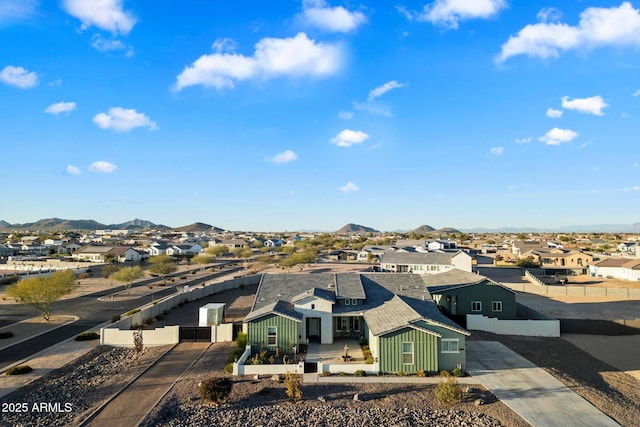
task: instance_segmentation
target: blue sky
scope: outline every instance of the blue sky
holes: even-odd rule
[[[625,224],[640,222],[640,2],[463,0],[411,1],[297,1],[260,2],[81,0],[0,0],[0,137],[3,161],[0,170],[0,218],[14,224],[52,217],[119,223],[136,217],[175,227],[201,221],[227,229],[270,230],[318,229],[332,231],[351,221],[383,230],[412,229],[422,224],[457,228],[519,226],[547,228],[578,224]]]

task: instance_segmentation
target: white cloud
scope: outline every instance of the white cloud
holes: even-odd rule
[[[356,131],[348,129],[344,129],[344,130],[338,133],[335,137],[331,139],[331,142],[339,147],[350,147],[353,145],[364,143],[363,142],[370,137],[367,133],[360,131]]]
[[[374,99],[379,97],[391,90],[398,88],[401,88],[407,86],[403,83],[400,83],[395,80],[387,82],[382,85],[377,87],[370,91],[368,98],[368,101],[373,101]]]
[[[0,79],[3,83],[23,89],[27,89],[36,86],[38,83],[38,75],[34,72],[30,72],[22,67],[6,66],[0,73]]]
[[[637,90],[636,90],[632,96],[640,96],[640,89],[639,89]]]
[[[59,102],[50,105],[46,108],[44,112],[47,113],[56,115],[60,113],[75,111],[76,109],[76,102]]]
[[[125,56],[129,57],[133,56],[134,50],[132,46],[124,43],[120,40],[114,39],[110,40],[103,38],[100,34],[95,34],[92,39],[92,47],[101,52],[114,51],[122,50],[126,50]]]
[[[546,112],[546,116],[552,118],[558,118],[562,117],[564,111],[551,108],[547,108],[549,109]]]
[[[264,38],[256,44],[253,56],[249,57],[235,53],[224,53],[220,52],[201,56],[194,63],[187,67],[177,76],[174,89],[179,91],[188,86],[201,85],[218,89],[233,88],[236,82],[254,78],[268,79],[283,76],[303,76],[322,77],[335,74],[341,66],[342,60],[342,50],[340,46],[318,42],[308,38],[305,33],[300,33],[290,38]]]
[[[557,58],[561,51],[583,48],[587,49],[605,46],[640,46],[640,10],[636,9],[628,2],[624,2],[619,7],[605,8],[591,7],[586,9],[581,13],[579,22],[577,26],[560,23],[549,23],[543,22],[527,25],[502,45],[500,54],[496,58],[497,63],[503,62],[512,56],[521,55],[544,58]]]
[[[62,6],[67,13],[77,18],[81,21],[81,29],[84,30],[92,26],[108,31],[114,34],[121,34],[125,35],[129,33],[137,21],[129,11],[124,11],[122,5],[122,0],[100,0],[96,1],[76,0],[64,0]]]
[[[103,129],[111,129],[116,131],[127,132],[138,127],[147,127],[151,130],[154,131],[159,129],[156,122],[152,121],[148,116],[133,109],[125,109],[121,107],[113,107],[109,109],[108,113],[100,113],[93,117],[93,122],[99,127]]]
[[[558,21],[562,18],[562,14],[557,8],[551,7],[541,9],[536,16],[540,22],[547,22]]]
[[[392,117],[391,109],[387,106],[380,103],[364,102],[362,103],[355,101],[352,104],[354,109],[360,111],[364,111],[370,114],[388,117]]]
[[[341,111],[338,113],[338,117],[343,120],[350,120],[354,117],[354,113],[350,111]]]
[[[105,174],[111,173],[117,170],[118,169],[116,165],[105,161],[96,161],[91,164],[88,169],[92,172],[97,173],[107,173]]]
[[[561,98],[562,102],[562,107],[566,109],[574,110],[585,113],[588,113],[599,116],[603,116],[605,114],[601,111],[605,108],[609,106],[603,99],[600,95],[587,98],[575,98],[571,101],[568,96],[564,96]]]
[[[298,156],[297,155],[294,151],[290,150],[286,150],[283,152],[281,152],[270,158],[267,160],[269,161],[276,164],[282,164],[291,162],[296,160]]]
[[[527,144],[531,142],[533,138],[530,136],[528,137],[522,138],[518,138],[514,141],[518,144]]]
[[[494,147],[490,149],[490,153],[493,155],[502,155],[504,152],[504,147],[500,146],[496,147]]]
[[[344,185],[340,187],[339,186],[339,191],[346,193],[359,191],[360,189],[357,185],[350,181]]]
[[[357,28],[361,25],[367,22],[366,16],[362,13],[358,11],[351,12],[341,6],[331,7],[323,0],[303,0],[303,11],[299,18],[307,25],[318,28],[325,31],[345,33],[349,32]]]
[[[30,18],[37,13],[38,0],[0,0],[0,25],[4,25],[13,22]]]
[[[632,187],[627,187],[622,189],[623,192],[638,191],[640,191],[640,186],[630,186]]]
[[[495,16],[499,11],[507,6],[506,1],[502,0],[437,0],[424,6],[423,10],[419,12],[409,11],[401,7],[397,9],[409,19],[424,22],[430,22],[434,24],[453,29],[458,28],[460,21],[475,19],[486,19]]]
[[[572,130],[568,129],[553,128],[545,133],[546,134],[538,138],[539,141],[543,142],[547,145],[560,145],[564,143],[570,142],[578,136],[578,133]]]
[[[71,165],[67,165],[65,169],[65,172],[69,175],[79,175],[81,172],[79,168],[75,166]]]

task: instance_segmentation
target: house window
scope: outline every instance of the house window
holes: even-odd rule
[[[357,305],[357,301],[356,299],[352,299],[351,301],[351,305]]]
[[[474,312],[481,312],[482,310],[482,306],[481,301],[472,301],[471,306],[471,311]]]
[[[275,326],[269,326],[267,330],[267,345],[270,346],[276,346],[277,344],[277,327]]]
[[[350,305],[350,299],[345,299],[344,301],[345,305]]]
[[[492,301],[492,311],[497,312],[501,312],[502,310],[502,301]]]
[[[311,304],[311,309],[314,310],[315,308],[315,304]]]
[[[459,340],[457,339],[443,339],[441,340],[442,348],[442,353],[459,353]]]
[[[414,362],[414,343],[412,342],[403,342],[402,345],[402,363],[405,364],[413,364]]]

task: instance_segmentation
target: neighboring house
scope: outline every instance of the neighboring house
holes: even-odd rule
[[[550,248],[548,249],[539,249],[526,252],[522,254],[519,258],[526,258],[530,256],[542,267],[551,268],[584,268],[593,263],[593,256],[578,250],[571,250],[556,248]]]
[[[448,250],[452,250],[457,249],[456,241],[452,240],[434,240],[432,241],[427,241],[426,246],[429,251]]]
[[[434,252],[418,253],[386,252],[381,255],[379,263],[381,270],[387,272],[403,273],[426,274],[434,274],[444,272],[456,268],[463,271],[472,272],[472,257],[461,250],[456,252],[445,252],[447,253]]]
[[[115,256],[118,262],[133,261],[139,261],[143,258],[143,254],[130,247],[124,246],[96,246],[88,245],[77,250],[72,256],[73,258],[81,260],[86,260],[100,263],[105,262],[105,256],[110,255]]]
[[[450,271],[439,274],[424,276],[425,283],[436,304],[447,313],[454,315],[481,314],[488,317],[509,320],[516,319],[516,293],[512,290],[481,275],[455,270]]]
[[[275,247],[282,246],[283,242],[281,239],[268,239],[264,241],[263,244],[266,247]]]
[[[229,249],[230,250],[237,248],[247,248],[249,247],[249,243],[245,240],[241,239],[224,239],[218,244],[222,245],[226,245]]]
[[[16,255],[14,254],[18,251],[13,248],[11,248],[5,245],[0,244],[0,257],[6,257]]]
[[[516,240],[512,242],[511,249],[512,253],[517,256],[533,250],[541,250],[549,248],[546,241],[530,240]]]
[[[638,248],[640,247],[640,244],[636,242],[623,242],[617,245],[617,251],[628,254],[632,256],[637,256],[638,252]]]
[[[31,246],[38,246],[42,244],[41,239],[37,236],[25,236],[21,238],[20,242],[22,245]]]
[[[190,254],[198,254],[202,252],[203,248],[198,244],[181,244],[177,245],[172,245],[168,247],[165,251],[166,255],[173,256],[185,255]]]
[[[339,339],[348,338],[354,339],[363,338],[367,340],[374,358],[379,361],[380,371],[386,373],[427,371],[432,372],[465,366],[465,340],[469,333],[442,314],[435,305],[421,277],[409,274],[361,273],[315,274],[266,274],[262,276],[251,312],[244,318],[244,329],[254,353],[264,349],[274,350],[278,347],[287,351],[293,346],[315,340],[323,344],[330,344]]]
[[[334,250],[330,252],[326,256],[328,260],[335,261],[358,261],[358,251],[340,249],[338,250]]]
[[[147,252],[148,252],[150,256],[154,256],[165,255],[170,247],[169,243],[163,242],[154,242],[148,249],[147,247]]]
[[[640,259],[634,258],[626,258],[619,257],[615,258],[610,258],[602,260],[589,266],[590,275],[599,277],[612,278],[635,281],[640,281]]]

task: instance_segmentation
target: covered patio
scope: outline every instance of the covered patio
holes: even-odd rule
[[[333,365],[340,364],[365,364],[365,358],[358,340],[356,339],[337,339],[331,344],[309,343],[307,350],[306,362],[320,362]],[[346,352],[349,357],[345,359],[345,346],[347,346]]]

